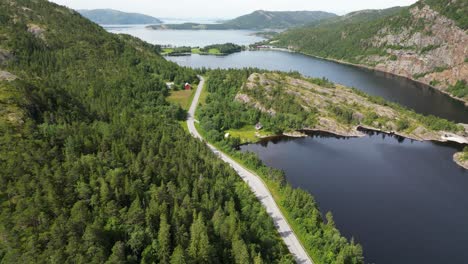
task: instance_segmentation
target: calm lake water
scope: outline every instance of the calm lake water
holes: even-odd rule
[[[398,103],[423,114],[430,114],[434,115],[458,122],[468,123],[468,108],[462,103],[436,90],[404,78],[391,76],[391,75],[342,64],[314,58],[300,54],[278,51],[246,51],[225,56],[204,56],[196,55],[180,57],[166,57],[170,60],[182,65],[196,68],[200,67],[215,68],[234,68],[253,67],[270,70],[293,71],[297,71],[307,76],[314,77],[325,77],[333,81],[347,86],[354,87],[367,93],[376,96],[380,96],[390,101]]]
[[[117,25],[113,26],[104,26],[109,32],[122,34],[129,34],[153,44],[179,46],[203,47],[212,44],[234,43],[240,45],[249,45],[263,40],[263,38],[253,35],[256,31],[242,30],[202,30],[198,31],[190,30],[155,30],[147,29],[145,25]]]
[[[322,135],[300,139],[284,139],[257,144],[242,146],[242,151],[254,151],[269,166],[285,170],[288,181],[294,186],[303,188],[313,194],[323,212],[332,211],[338,228],[347,237],[354,237],[363,247],[367,263],[393,263],[435,263],[467,263],[468,251],[468,172],[458,167],[452,160],[452,155],[461,147],[424,142],[415,142],[382,135],[345,139]],[[193,67],[228,68],[256,67],[269,70],[298,71],[306,76],[327,78],[331,80],[401,104],[424,114],[431,114],[460,122],[468,123],[468,110],[459,102],[439,92],[406,79],[292,53],[276,51],[247,51],[223,57],[193,55],[186,57],[167,57],[180,65]],[[218,43],[232,42],[245,45],[257,42],[261,38],[253,37],[250,31],[155,31],[146,29],[142,26],[115,26],[106,28],[111,32],[130,34],[154,44],[201,46]]]
[[[363,246],[366,262],[386,264],[401,263],[416,264],[414,263],[435,264],[446,263],[457,264],[467,263],[468,255],[468,171],[457,166],[452,160],[452,155],[458,150],[454,147],[426,142],[402,141],[390,136],[382,134],[359,138],[347,139],[317,135],[301,139],[284,139],[243,146],[242,151],[254,151],[269,166],[285,170],[288,181],[294,186],[302,188],[313,194],[323,212],[332,211],[338,229],[348,238],[353,237]]]

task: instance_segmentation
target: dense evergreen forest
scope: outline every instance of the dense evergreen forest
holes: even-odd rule
[[[204,144],[190,137],[176,122],[185,118],[185,112],[164,100],[167,93],[165,82],[197,82],[193,71],[165,61],[157,52],[158,48],[128,36],[110,34],[73,11],[42,0],[3,0],[0,6],[0,113],[0,263],[292,263],[293,259],[277,233],[272,221],[256,198],[231,168],[217,159]],[[329,258],[328,263],[350,263]]]
[[[205,102],[199,108],[198,117],[200,121],[201,131],[207,139],[240,161],[249,168],[254,170],[261,176],[276,196],[277,201],[309,253],[317,263],[363,263],[362,250],[361,246],[341,236],[339,231],[335,228],[332,213],[327,213],[323,218],[313,197],[307,192],[300,189],[294,189],[287,183],[283,172],[265,166],[254,153],[242,153],[235,150],[241,141],[237,138],[233,137],[226,139],[223,131],[230,129],[237,129],[247,125],[253,126],[256,122],[261,121],[265,128],[278,133],[283,131],[302,127],[304,123],[315,122],[313,115],[307,113],[287,94],[283,94],[280,108],[283,112],[278,112],[273,116],[260,111],[235,100],[236,95],[247,79],[253,72],[263,72],[257,69],[244,69],[242,70],[212,70],[207,75],[206,88],[208,92]],[[325,79],[310,79],[310,81],[326,86],[333,86],[333,84]],[[289,73],[288,76],[299,76],[299,73]],[[275,104],[274,99],[269,102]]]

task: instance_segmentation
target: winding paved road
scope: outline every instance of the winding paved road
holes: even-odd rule
[[[210,149],[224,161],[229,164],[249,186],[256,196],[261,202],[266,209],[268,214],[271,216],[278,231],[288,248],[295,258],[297,263],[304,263],[313,264],[312,260],[308,255],[284,217],[268,189],[260,177],[248,170],[216,148],[212,144],[207,144]],[[200,83],[196,92],[188,113],[188,118],[187,122],[189,131],[194,137],[203,140],[201,136],[198,132],[195,126],[195,113],[204,84],[204,79],[199,75]]]

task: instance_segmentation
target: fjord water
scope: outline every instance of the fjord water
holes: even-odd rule
[[[460,147],[424,142],[415,142],[382,134],[359,138],[341,138],[316,134],[310,137],[301,139],[284,139],[242,146],[241,151],[251,151],[257,153],[266,165],[284,170],[288,181],[294,186],[304,189],[313,194],[322,212],[332,211],[338,229],[348,238],[354,237],[363,246],[366,262],[383,264],[404,263],[412,264],[417,263],[433,264],[446,263],[457,264],[467,263],[468,255],[467,247],[468,243],[468,171],[462,169],[453,162],[452,156]]]
[[[163,45],[180,46],[203,47],[212,44],[234,43],[240,45],[248,45],[262,40],[262,38],[254,35],[255,31],[243,30],[162,30],[153,30],[146,28],[146,25],[111,25],[105,27],[109,32],[121,34],[129,34],[153,44]]]
[[[325,77],[332,81],[361,90],[371,95],[382,97],[387,100],[398,103],[423,114],[430,114],[451,120],[457,122],[468,123],[468,108],[462,103],[436,90],[408,79],[394,76],[349,65],[345,65],[300,54],[280,51],[246,51],[225,56],[204,56],[196,55],[181,57],[166,57],[180,65],[197,68],[201,67],[214,68],[234,68],[253,67],[270,70],[293,71],[297,71],[307,76],[314,77]]]

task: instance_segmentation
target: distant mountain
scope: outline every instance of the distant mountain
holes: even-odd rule
[[[303,27],[286,31],[274,37],[271,41],[275,45],[292,49],[306,54],[348,62],[365,66],[413,79],[430,85],[468,103],[468,37],[468,2],[464,0],[422,0],[409,7],[399,7],[382,10],[367,10],[354,12],[344,16],[327,20],[317,25]]]
[[[92,10],[77,10],[85,17],[96,23],[101,24],[107,25],[112,24],[157,24],[162,23],[162,21],[154,17],[142,14],[134,13],[128,13],[110,9],[96,9]]]
[[[155,29],[195,29],[193,30],[202,29],[207,30],[214,29],[254,29],[258,30],[267,29],[284,29],[312,24],[322,20],[337,17],[337,15],[330,13],[319,11],[267,11],[259,10],[250,14],[238,17],[232,20],[229,20],[219,24],[206,24],[188,23],[176,25],[176,24],[150,26]]]
[[[337,15],[330,13],[319,11],[282,11],[278,12],[268,11],[259,10],[247,15],[242,16],[226,22],[223,24],[229,25],[233,27],[246,28],[261,28],[282,29],[300,26],[305,25],[333,17],[336,17]]]

